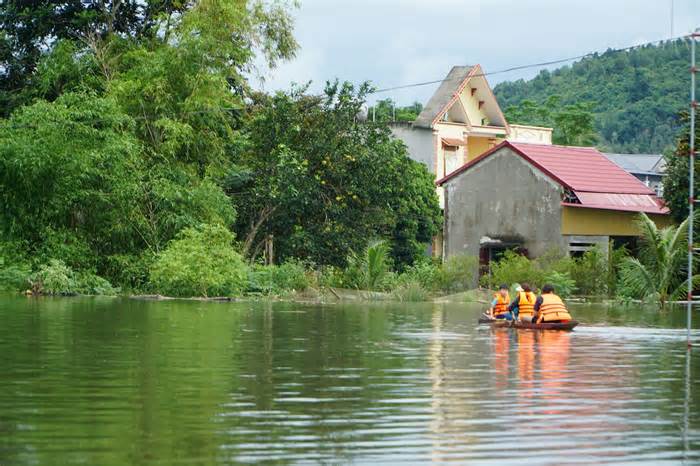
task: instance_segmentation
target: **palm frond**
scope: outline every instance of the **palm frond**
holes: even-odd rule
[[[679,301],[687,299],[687,287],[688,279],[684,279],[669,295],[671,301]],[[694,290],[700,287],[700,274],[696,275],[693,275],[692,280]]]
[[[623,286],[636,298],[643,299],[658,291],[655,278],[641,261],[637,258],[627,257],[622,263],[620,272]]]
[[[641,255],[645,260],[645,264],[649,271],[656,275],[656,271],[659,269],[659,265],[665,261],[664,247],[666,242],[663,239],[661,233],[655,223],[645,214],[641,213],[637,218],[635,223],[640,235],[640,251]]]

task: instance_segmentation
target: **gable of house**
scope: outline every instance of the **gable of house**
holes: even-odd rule
[[[498,103],[485,77],[480,65],[473,66],[457,66],[453,67],[412,125],[416,127],[432,128],[440,122],[464,125],[471,130],[475,127],[487,127],[500,128],[507,131],[507,123]]]

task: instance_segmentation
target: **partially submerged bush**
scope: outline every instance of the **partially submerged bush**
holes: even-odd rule
[[[604,254],[599,248],[594,248],[584,253],[582,257],[575,259],[569,273],[576,285],[576,290],[578,294],[589,296],[601,296],[606,294],[608,290],[608,285],[609,263]]]
[[[549,284],[553,286],[556,294],[562,297],[567,297],[572,294],[576,287],[576,283],[571,278],[567,272],[563,272],[552,271],[544,275],[543,280],[543,284]]]
[[[456,292],[463,291],[474,287],[478,270],[478,258],[474,256],[462,255],[456,255],[448,258],[439,268],[439,282],[438,286],[440,291]]]
[[[331,272],[330,278],[335,285],[328,286],[334,286],[367,290],[386,290],[388,285],[387,281],[390,277],[391,265],[390,267],[389,249],[385,241],[378,240],[370,243],[361,254],[351,254],[348,258],[348,265],[340,274],[336,271]]]
[[[250,270],[248,274],[248,286],[247,291],[268,294],[279,294],[291,291],[302,291],[306,289],[310,286],[310,277],[303,263],[294,260],[290,260],[280,265],[254,265]]]
[[[78,294],[95,295],[116,295],[120,290],[114,287],[106,280],[91,272],[81,272],[77,273],[68,266],[63,261],[56,259],[52,259],[46,264],[41,265],[36,273],[32,274],[28,280],[34,293],[38,294],[55,295],[74,295]]]
[[[392,293],[397,300],[404,302],[419,302],[428,300],[429,294],[420,283],[414,280],[411,280],[397,286]]]
[[[31,273],[31,269],[27,264],[19,263],[9,263],[4,257],[0,256],[0,290],[5,291],[18,291],[26,289],[29,285],[29,281]]]
[[[491,273],[482,277],[481,280],[482,285],[491,288],[495,288],[503,283],[510,284],[527,282],[533,284],[541,284],[544,275],[535,262],[522,255],[518,254],[514,251],[508,250],[498,262],[491,262]]]
[[[461,255],[449,257],[444,263],[426,258],[405,269],[399,280],[400,284],[409,281],[414,281],[420,284],[422,288],[428,291],[439,292],[449,292],[453,293],[473,288],[476,283],[476,278],[478,270],[478,260],[475,256]]]
[[[247,285],[247,275],[248,269],[241,256],[233,247],[234,236],[227,228],[217,225],[203,225],[199,227],[189,227],[180,232],[176,238],[169,243],[167,248],[159,254],[150,270],[150,280],[153,286],[158,292],[173,296],[240,296]]]
[[[77,293],[77,283],[75,279],[74,272],[60,260],[55,259],[51,259],[48,264],[42,265],[36,273],[31,277],[32,287],[34,292],[52,295],[68,295]]]

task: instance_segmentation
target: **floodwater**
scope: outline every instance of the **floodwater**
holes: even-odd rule
[[[635,308],[574,307],[574,314],[583,324],[572,333],[493,329],[475,324],[481,308],[464,304],[360,304],[308,305],[281,303],[146,302],[123,299],[1,297],[0,308],[0,465],[206,465],[252,463],[355,463],[359,464],[449,462],[477,464],[700,464],[700,349],[686,352],[683,309],[663,313]]]

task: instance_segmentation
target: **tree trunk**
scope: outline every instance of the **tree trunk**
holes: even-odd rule
[[[246,258],[249,254],[250,250],[261,227],[264,223],[276,210],[277,206],[272,207],[266,206],[260,210],[257,220],[251,222],[250,229],[248,233],[244,242],[242,253]]]

